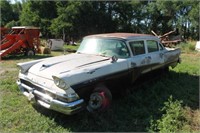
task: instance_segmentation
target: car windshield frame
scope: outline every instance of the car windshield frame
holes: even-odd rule
[[[85,54],[98,55],[108,57],[117,56],[119,58],[128,58],[130,57],[130,53],[128,48],[124,40],[120,39],[106,38],[84,38],[80,45],[80,46],[77,51],[77,53]]]

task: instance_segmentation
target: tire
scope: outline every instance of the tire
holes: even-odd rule
[[[163,68],[158,72],[162,72],[161,73],[163,76],[169,74],[169,67],[165,67]]]
[[[164,73],[169,73],[169,67],[165,67],[163,70]]]
[[[25,53],[26,56],[34,56],[35,55],[35,51],[31,49],[27,49]]]
[[[107,110],[108,108],[111,104],[112,99],[112,95],[110,91],[104,86],[98,86],[100,87],[96,87],[93,92],[90,96],[89,102],[88,103],[87,110],[90,112],[101,112]]]

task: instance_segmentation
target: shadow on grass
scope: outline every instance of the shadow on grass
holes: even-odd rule
[[[42,114],[49,117],[55,121],[59,125],[74,132],[78,132],[80,131],[84,132],[89,131],[93,132],[95,131],[100,132],[109,131],[118,132],[116,131],[137,132],[142,132],[147,131],[151,119],[160,117],[162,115],[160,111],[164,104],[171,95],[173,96],[173,99],[182,100],[183,102],[183,106],[187,106],[193,109],[198,109],[199,102],[198,99],[199,92],[198,88],[199,84],[199,77],[197,76],[190,75],[186,73],[178,73],[171,71],[166,74],[160,74],[160,72],[154,73],[146,76],[138,80],[131,88],[135,88],[130,91],[130,94],[127,94],[114,99],[111,108],[106,111],[107,112],[92,114],[87,112],[86,110],[74,115],[70,116],[65,115],[52,111],[42,108],[44,107],[34,106],[35,109]]]
[[[45,58],[52,57],[52,55],[48,55],[47,53],[47,55],[37,54],[38,55],[31,56],[17,55],[11,55],[4,57],[2,57],[2,60],[14,60],[27,59],[40,59]]]

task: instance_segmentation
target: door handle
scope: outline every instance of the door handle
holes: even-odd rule
[[[161,59],[164,55],[164,53],[160,53],[160,54]]]
[[[135,67],[136,65],[136,63],[135,62],[131,62],[131,67]]]

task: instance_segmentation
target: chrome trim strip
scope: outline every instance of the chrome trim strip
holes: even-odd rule
[[[46,91],[50,92],[54,94],[56,94],[56,92],[52,90],[48,89],[47,89],[43,86],[42,86],[39,84],[32,82],[31,80],[24,76],[23,78],[22,76],[19,78],[27,81],[34,85],[35,85],[45,90]]]
[[[24,84],[22,84],[18,79],[17,83],[22,93],[30,100],[35,100],[35,96],[38,96],[42,98],[41,100],[39,99],[36,100],[38,104],[39,104],[44,107],[50,109],[66,114],[71,115],[69,114],[73,114],[83,109],[84,107],[84,100],[82,99],[77,100],[73,102],[68,103],[64,102],[54,99],[50,96],[41,92],[37,91],[39,90],[34,90],[34,88],[32,88]],[[33,95],[33,98],[30,99],[30,95]],[[28,91],[27,93],[24,89],[27,89]]]

